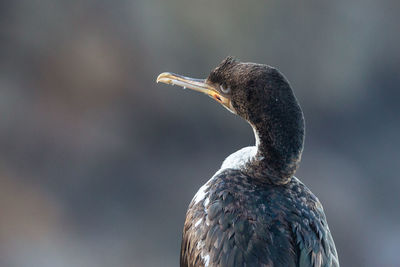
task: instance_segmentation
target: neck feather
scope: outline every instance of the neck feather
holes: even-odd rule
[[[249,175],[258,179],[264,180],[272,184],[285,184],[289,182],[295,173],[299,165],[303,148],[304,136],[304,121],[301,109],[294,117],[290,119],[283,125],[274,123],[274,120],[261,120],[257,123],[250,123],[254,132],[256,142],[257,154],[247,163],[245,170]]]

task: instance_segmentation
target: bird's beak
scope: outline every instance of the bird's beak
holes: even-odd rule
[[[168,84],[177,85],[183,87],[184,89],[188,88],[205,94],[209,96],[214,99],[221,104],[226,108],[235,114],[235,112],[228,97],[222,95],[214,85],[207,83],[207,80],[203,79],[196,79],[183,76],[167,72],[165,72],[160,74],[157,78],[157,83],[160,82]]]

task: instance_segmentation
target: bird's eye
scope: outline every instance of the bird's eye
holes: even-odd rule
[[[230,87],[225,87],[222,85],[220,85],[220,87],[221,93],[222,91],[225,95],[226,94],[230,93],[231,90]]]

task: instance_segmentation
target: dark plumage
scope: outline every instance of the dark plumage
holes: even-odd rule
[[[215,69],[210,74],[206,80],[196,80],[165,72],[159,76],[158,81],[185,86],[208,94],[234,113],[247,120],[254,130],[256,137],[256,146],[244,148],[229,156],[223,163],[221,168],[198,192],[190,204],[188,209],[184,226],[180,261],[182,266],[279,266],[320,267],[339,266],[335,245],[331,236],[322,206],[319,201],[306,186],[293,176],[299,164],[303,147],[304,133],[304,121],[302,112],[289,84],[282,74],[276,69],[266,65],[238,62],[228,57]]]

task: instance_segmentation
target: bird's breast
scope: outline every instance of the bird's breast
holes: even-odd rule
[[[233,169],[237,170],[244,167],[246,163],[250,161],[253,157],[254,158],[257,152],[257,147],[255,146],[250,146],[241,149],[233,153],[226,158],[223,163],[220,170],[216,173],[220,172],[225,169]]]

